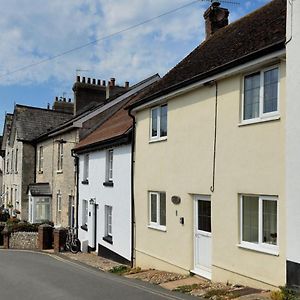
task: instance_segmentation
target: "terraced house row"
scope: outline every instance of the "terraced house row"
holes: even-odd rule
[[[128,83],[121,87],[112,79],[107,83],[79,77],[74,85],[74,102],[55,101],[53,109],[44,110],[17,105],[13,114],[6,115],[2,147],[5,154],[2,197],[5,205],[12,204],[12,212],[20,210],[22,218],[35,222],[50,219],[58,226],[76,226],[83,251],[96,251],[99,255],[144,268],[153,268],[186,274],[192,273],[217,281],[243,284],[267,289],[285,285],[300,289],[300,146],[299,97],[300,81],[298,52],[300,48],[300,5],[298,1],[273,0],[268,4],[229,25],[229,11],[216,1],[205,11],[206,39],[162,78],[154,75],[130,87]]]

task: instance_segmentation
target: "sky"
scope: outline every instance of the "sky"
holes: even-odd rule
[[[77,75],[104,80],[114,77],[118,85],[123,85],[125,81],[129,81],[131,85],[158,72],[162,76],[204,40],[205,32],[203,14],[210,4],[209,0],[59,0],[0,0],[2,11],[0,22],[0,134],[1,135],[6,112],[13,112],[15,103],[46,108],[48,103],[52,104],[55,96],[63,96],[73,99],[72,86]],[[222,6],[230,10],[230,23],[269,2],[271,0],[232,0],[241,4],[231,4],[221,0]],[[119,34],[113,34],[135,25],[181,7],[174,12]],[[89,43],[96,40],[100,40],[88,46],[61,56],[60,54]],[[55,56],[60,56],[55,59],[48,59]]]

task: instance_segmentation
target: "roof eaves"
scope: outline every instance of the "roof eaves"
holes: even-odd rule
[[[128,106],[127,109],[131,110],[149,102],[159,97],[164,96],[170,93],[183,88],[209,77],[225,71],[237,66],[268,54],[285,48],[285,43],[286,39],[282,39],[282,40],[275,43],[259,50],[246,55],[242,57],[236,59],[218,67],[197,75],[184,81],[180,82],[165,89],[163,89]]]
[[[74,153],[81,154],[85,153],[104,149],[121,145],[131,143],[132,135],[131,136],[132,128],[132,127],[124,133],[115,137],[101,141],[100,141],[90,144],[77,148],[73,149]]]

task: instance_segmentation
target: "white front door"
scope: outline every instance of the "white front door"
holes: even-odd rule
[[[197,274],[206,278],[211,279],[212,250],[211,231],[211,201],[210,196],[205,196],[197,195],[195,197],[194,212],[195,210],[194,239],[194,268],[193,272]]]

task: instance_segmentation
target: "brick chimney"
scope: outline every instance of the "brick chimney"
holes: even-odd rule
[[[206,39],[207,39],[211,36],[218,30],[228,25],[229,21],[228,18],[229,14],[229,10],[225,8],[220,7],[220,2],[218,1],[212,1],[212,5],[208,8],[204,14],[205,23],[206,31]]]
[[[115,78],[111,78],[107,85],[105,80],[96,79],[77,76],[76,81],[73,86],[74,98],[74,115],[77,115],[99,104],[104,103],[108,100],[107,99],[117,94],[121,94],[125,92],[129,89],[129,83],[124,86],[120,86],[116,85],[116,81]]]
[[[60,97],[61,98],[55,97],[55,99],[52,106],[52,110],[58,111],[66,113],[68,113],[72,114],[74,111],[74,104],[71,100],[70,97],[68,101],[67,102],[66,98]]]

